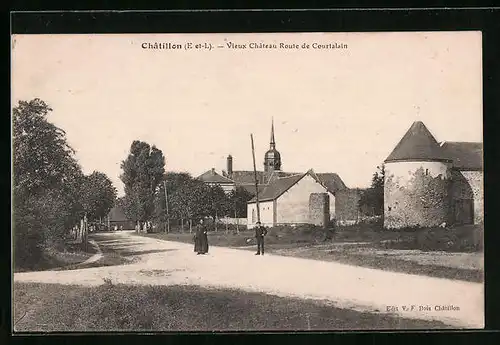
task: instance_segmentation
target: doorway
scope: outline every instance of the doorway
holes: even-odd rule
[[[473,199],[456,199],[454,205],[454,219],[456,224],[473,224]]]

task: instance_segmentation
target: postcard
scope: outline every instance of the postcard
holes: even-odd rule
[[[12,172],[13,332],[232,331],[309,331],[483,329],[485,324],[483,234],[482,36],[480,31],[426,32],[143,34],[66,34],[12,35]]]

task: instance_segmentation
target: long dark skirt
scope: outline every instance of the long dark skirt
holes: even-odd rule
[[[200,237],[201,236],[195,235],[193,239],[194,239],[194,252],[199,252],[201,247],[200,244]]]
[[[200,237],[200,252],[201,254],[205,254],[208,253],[209,247],[208,242],[208,238],[207,234],[203,233]]]
[[[198,253],[199,254],[203,254],[208,253],[209,246],[208,243],[208,239],[207,234],[202,233],[200,234],[196,234],[194,237],[194,252]]]

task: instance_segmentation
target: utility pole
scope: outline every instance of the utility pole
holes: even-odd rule
[[[257,220],[260,224],[260,211],[259,200],[258,185],[258,181],[256,168],[255,155],[254,144],[253,135],[251,134],[251,138],[252,154],[253,160],[254,176],[255,180],[256,198]]]
[[[83,237],[84,243],[84,249],[87,253],[88,249],[88,222],[87,215],[85,212],[84,219],[84,233]]]
[[[165,197],[166,207],[167,225],[167,233],[171,232],[170,231],[169,213],[168,198],[166,185],[166,181],[164,179],[163,181]]]

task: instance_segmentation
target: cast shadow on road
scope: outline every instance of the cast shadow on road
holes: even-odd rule
[[[177,251],[177,249],[160,249],[156,250],[151,250],[137,251],[117,250],[118,253],[122,256],[128,257],[129,256],[137,256],[149,254],[159,253],[173,251]]]

